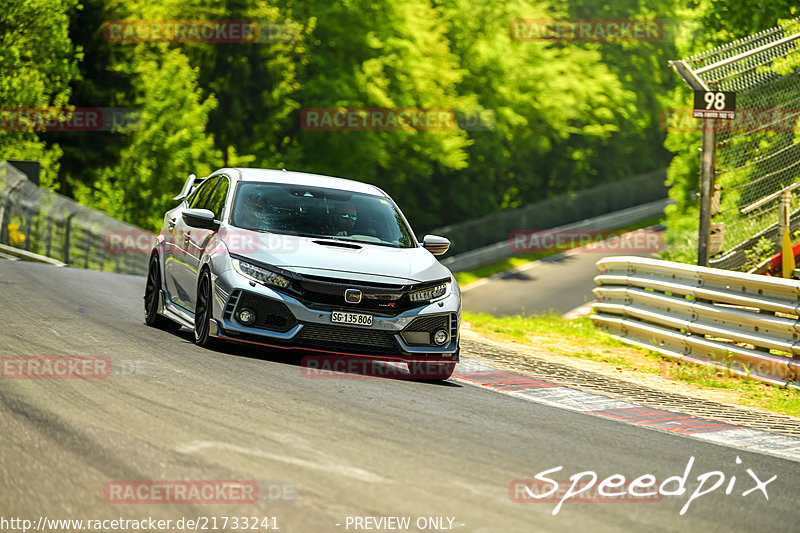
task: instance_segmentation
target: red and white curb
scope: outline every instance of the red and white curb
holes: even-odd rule
[[[693,438],[754,452],[758,452],[793,460],[800,461],[800,438],[782,435],[671,411],[656,409],[579,390],[524,375],[497,369],[484,363],[462,358],[453,377],[455,381],[488,389],[525,400],[595,416],[613,419],[623,423],[679,434]]]

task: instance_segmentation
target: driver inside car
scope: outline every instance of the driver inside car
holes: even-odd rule
[[[342,204],[334,212],[334,220],[335,236],[349,236],[354,234],[353,229],[358,218],[355,206],[348,204]]]

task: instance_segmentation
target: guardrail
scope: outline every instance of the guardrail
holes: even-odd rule
[[[605,331],[625,342],[658,352],[672,359],[706,365],[781,386],[800,388],[800,281],[741,273],[639,257],[605,257],[596,263],[600,273],[596,278],[595,299],[590,318]]]
[[[545,199],[516,208],[429,230],[423,232],[444,236],[451,241],[450,255],[457,255],[492,245],[506,239],[511,232],[519,230],[543,230],[562,226],[662,199],[668,197],[668,188],[665,184],[667,169],[659,169],[616,181],[604,183],[572,193]]]
[[[146,274],[149,257],[147,250],[117,250],[109,245],[109,236],[139,238],[151,241],[153,236],[144,230],[117,220],[105,213],[83,206],[64,196],[37,186],[11,164],[0,160],[0,243],[17,249],[16,255],[30,259],[36,254],[54,259],[54,264],[65,264],[70,266],[130,274]]]
[[[626,226],[645,219],[663,215],[664,208],[675,201],[667,198],[587,219],[566,225],[548,229],[548,231],[557,232],[580,229],[587,230],[609,230]],[[454,272],[470,270],[501,261],[520,253],[512,248],[511,241],[507,239],[500,242],[440,260],[440,262]]]

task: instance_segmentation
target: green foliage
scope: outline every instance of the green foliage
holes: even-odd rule
[[[672,0],[615,0],[602,6],[587,0],[437,0],[344,0],[339,3],[319,0],[82,0],[0,0],[0,82],[0,104],[4,107],[138,107],[138,126],[115,132],[0,132],[1,155],[44,160],[44,183],[125,220],[154,228],[188,173],[202,174],[220,166],[257,166],[317,172],[375,183],[394,195],[418,231],[514,207],[661,167],[669,160],[667,150],[679,154],[670,165],[669,180],[676,201],[668,240],[680,243],[695,202],[698,134],[665,134],[660,119],[665,108],[684,107],[688,93],[666,63],[727,37],[725,16],[737,21],[737,35],[749,33],[755,23],[747,18],[756,10],[741,0],[685,4]],[[302,128],[301,110],[314,107],[428,108],[466,111],[490,110],[494,118],[487,129],[432,131],[313,131]],[[117,20],[257,20],[263,29],[273,24],[289,27],[288,39],[263,39],[256,43],[114,43],[103,38],[103,22]],[[658,42],[521,42],[511,38],[509,22],[528,18],[630,18],[668,21],[667,36]],[[784,0],[758,12],[761,18],[788,14]],[[704,26],[714,31],[697,38]]]
[[[457,86],[464,74],[446,36],[446,22],[436,8],[421,0],[406,0],[402,2],[375,2],[363,0],[344,2],[311,1],[300,4],[288,3],[295,21],[314,30],[307,38],[307,48],[303,69],[298,74],[302,82],[296,98],[303,108],[456,108],[475,107],[474,97],[458,95]],[[284,161],[289,168],[329,174],[375,183],[394,196],[418,228],[439,222],[442,210],[446,210],[449,199],[436,196],[439,169],[462,169],[467,166],[465,149],[470,142],[462,130],[436,131],[309,131],[300,127],[300,114],[296,113],[291,144],[284,152]]]
[[[77,0],[29,0],[22,2],[11,0],[3,0],[0,4],[0,107],[4,114],[15,110],[35,110],[51,108],[62,108],[68,105],[70,79],[76,75],[76,61],[81,58],[81,50],[75,48],[68,35],[69,18],[77,8]],[[57,145],[48,147],[40,139],[35,131],[16,131],[12,128],[0,128],[0,159],[28,159],[41,160],[44,164],[44,181],[52,180],[62,151]]]
[[[668,173],[669,194],[677,204],[668,208],[665,237],[666,251],[661,255],[665,259],[692,263],[696,261],[699,208],[698,185],[700,158],[701,132],[677,128],[666,136],[665,147],[674,154]],[[679,57],[685,57],[775,26],[783,19],[797,16],[800,12],[793,1],[782,0],[754,5],[740,0],[700,1],[688,15],[701,25],[693,40],[678,40]],[[725,183],[722,210],[725,214],[719,221],[727,224],[726,243],[736,243],[752,235],[761,228],[754,229],[753,223],[738,224],[738,208],[759,198],[742,198],[743,191],[734,187],[746,183],[753,178],[744,170],[736,174]],[[692,94],[688,87],[682,84],[673,92],[669,106],[675,110],[691,108]],[[785,74],[797,66],[797,53],[782,61],[778,61],[774,67],[777,72]],[[768,153],[773,138],[752,149],[754,161],[763,153]],[[739,144],[749,142],[751,136],[742,136],[728,145],[730,153]],[[735,166],[754,172],[758,169],[740,160]],[[762,254],[758,250],[748,261],[749,266]],[[718,168],[727,163],[718,151]],[[780,106],[781,102],[775,100],[771,105]],[[743,192],[753,194],[756,189]]]
[[[187,57],[177,50],[151,50],[142,44],[130,73],[140,82],[132,104],[140,109],[137,122],[131,125],[126,133],[130,143],[121,150],[118,164],[104,168],[91,186],[76,184],[76,198],[132,223],[149,228],[159,228],[163,213],[174,205],[170,197],[175,195],[189,174],[207,175],[219,161],[219,154],[215,151],[212,138],[203,131],[209,113],[216,103],[213,97],[202,100],[202,93],[197,85],[196,72],[190,67]]]
[[[746,271],[756,266],[763,261],[775,254],[775,242],[762,237],[751,249],[745,250],[745,254],[747,260],[743,268]]]

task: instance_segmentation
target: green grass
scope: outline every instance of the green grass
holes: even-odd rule
[[[462,312],[462,319],[470,323],[473,329],[481,329],[497,333],[514,340],[521,341],[527,340],[530,333],[564,335],[583,340],[591,340],[595,346],[621,347],[625,345],[621,341],[597,329],[589,318],[581,318],[569,321],[556,314],[522,316],[521,315],[497,317],[484,313]]]
[[[485,336],[514,341],[565,356],[590,360],[629,370],[660,375],[665,378],[707,389],[725,390],[735,395],[739,404],[759,407],[779,413],[800,417],[800,390],[775,386],[741,376],[728,371],[702,365],[687,364],[669,359],[657,353],[628,345],[597,329],[588,317],[568,321],[557,315],[508,316],[498,317],[482,313],[464,312],[462,316],[472,330]]]
[[[556,249],[552,250],[540,251],[515,256],[501,261],[472,270],[454,273],[457,283],[462,287],[468,284],[488,277],[498,273],[518,268],[532,261],[539,260],[566,251],[562,249]],[[615,232],[627,232],[651,226],[663,222],[663,217],[653,217],[622,228],[617,229]]]
[[[468,284],[504,271],[511,270],[519,267],[532,261],[538,260],[549,256],[553,254],[546,252],[535,252],[512,257],[496,263],[468,271],[454,273],[457,283],[462,287]]]

